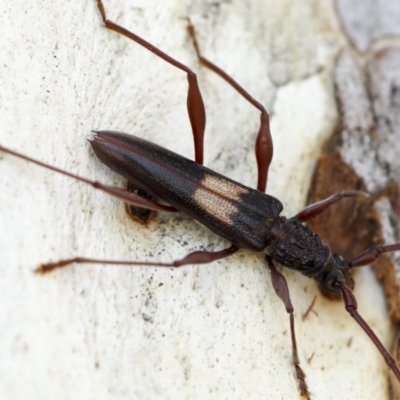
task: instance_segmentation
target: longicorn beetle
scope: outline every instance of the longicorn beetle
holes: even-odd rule
[[[202,56],[197,41],[193,25],[188,21],[188,30],[200,63],[221,77],[255,107],[260,111],[260,125],[255,148],[258,170],[257,189],[249,188],[203,166],[203,143],[206,116],[202,98],[195,73],[190,69],[133,33],[108,20],[101,0],[96,1],[106,27],[136,42],[167,62],[187,73],[189,87],[187,101],[188,113],[194,138],[195,162],[157,145],[140,138],[122,133],[109,131],[97,131],[91,141],[93,150],[100,161],[128,180],[133,188],[146,192],[146,197],[114,186],[109,186],[83,178],[1,146],[0,151],[10,154],[90,185],[138,208],[171,212],[182,212],[194,218],[215,233],[231,242],[232,246],[216,252],[198,251],[189,254],[180,260],[167,263],[138,261],[101,260],[79,257],[43,264],[35,271],[42,274],[75,263],[86,263],[173,267],[191,264],[203,264],[227,257],[242,249],[258,252],[263,251],[270,271],[274,289],[284,304],[289,316],[294,365],[301,395],[310,398],[305,374],[300,366],[294,324],[294,312],[285,278],[275,267],[274,261],[316,280],[323,291],[341,295],[347,312],[353,317],[371,339],[381,353],[389,367],[400,382],[400,370],[392,357],[372,330],[357,312],[357,302],[352,292],[353,282],[350,269],[371,264],[383,253],[400,250],[400,243],[376,247],[366,251],[352,261],[345,260],[339,255],[333,253],[305,223],[342,199],[348,197],[357,198],[370,197],[367,193],[354,190],[347,190],[310,205],[293,217],[287,218],[280,216],[283,206],[279,200],[265,193],[269,167],[273,157],[273,146],[269,124],[269,116],[264,107],[227,74]],[[156,199],[161,199],[163,203],[157,203]]]

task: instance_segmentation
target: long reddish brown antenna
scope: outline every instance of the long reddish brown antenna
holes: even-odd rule
[[[354,295],[348,287],[338,281],[332,285],[337,289],[341,291],[343,300],[346,310],[356,321],[366,333],[370,338],[382,355],[386,363],[396,376],[400,382],[400,371],[394,359],[370,327],[360,315],[357,310],[357,303],[356,299]]]

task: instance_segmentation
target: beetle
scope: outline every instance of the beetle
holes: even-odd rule
[[[169,151],[141,139],[109,131],[98,131],[91,143],[95,152],[103,162],[126,177],[137,187],[167,202],[169,206],[140,198],[134,194],[79,178],[106,192],[137,206],[165,211],[182,211],[194,217],[216,233],[232,242],[232,246],[219,252],[194,252],[184,259],[173,263],[166,263],[165,266],[177,266],[211,261],[233,254],[240,248],[256,251],[263,250],[267,253],[266,261],[270,268],[275,288],[290,314],[295,366],[303,395],[309,396],[303,372],[299,366],[294,333],[293,312],[286,284],[282,276],[275,268],[272,259],[316,279],[323,289],[329,292],[342,292],[347,308],[362,326],[362,321],[355,311],[355,300],[351,293],[352,282],[347,263],[337,255],[333,255],[303,223],[344,197],[361,197],[367,195],[353,190],[335,195],[324,201],[308,207],[293,218],[287,220],[279,215],[282,210],[280,201],[264,193],[266,186],[269,165],[272,158],[272,142],[269,130],[269,118],[265,109],[228,76],[200,55],[193,31],[192,36],[201,62],[223,77],[261,112],[261,125],[258,137],[257,152],[259,176],[257,190],[246,187],[202,166],[202,147],[205,119],[201,98],[195,75],[185,67],[173,60],[178,65],[172,64],[187,72],[189,81],[189,112],[195,140],[196,162],[185,159]],[[369,251],[350,263],[351,267],[369,264],[380,252],[398,250],[400,245],[392,245]],[[42,273],[67,265],[72,262],[100,262],[92,260],[78,258],[44,265],[37,270]],[[107,20],[103,6],[99,0],[99,7],[107,28],[123,34],[131,38],[133,34]],[[399,378],[398,369],[386,353],[380,348],[386,360]],[[372,331],[364,325],[363,327],[379,347],[379,342],[373,335]],[[137,171],[133,174],[126,169],[129,164]],[[1,149],[14,155],[18,154],[3,147]],[[143,261],[129,264],[147,265]],[[125,157],[124,164],[119,163],[121,156]],[[45,166],[59,172],[66,173],[53,167]],[[164,265],[159,263],[146,263],[150,265]],[[301,245],[302,251],[294,252]],[[142,39],[134,37],[141,44]],[[158,55],[158,49],[151,48]],[[32,159],[18,155],[32,162]],[[182,170],[188,172],[182,177]],[[154,179],[151,185],[149,177]],[[179,165],[175,170],[170,168]]]

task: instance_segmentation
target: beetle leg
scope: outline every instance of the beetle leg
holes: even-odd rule
[[[276,293],[283,302],[285,306],[286,310],[289,315],[290,319],[290,326],[292,346],[292,352],[293,362],[296,372],[296,376],[299,381],[299,388],[301,395],[306,397],[307,400],[309,400],[310,396],[305,378],[306,376],[304,372],[300,366],[300,360],[298,354],[295,332],[294,317],[294,308],[291,302],[290,295],[286,279],[276,268],[269,256],[265,256],[268,263],[271,275],[272,284]]]
[[[52,263],[42,264],[34,271],[39,274],[44,274],[59,268],[62,268],[74,263],[83,263],[87,264],[89,263],[128,266],[145,266],[168,267],[177,268],[185,265],[204,264],[225,258],[237,252],[240,249],[234,245],[229,246],[231,247],[214,252],[210,251],[197,251],[187,254],[184,258],[168,263],[141,261],[128,261],[106,260],[78,257],[62,260]]]
[[[125,203],[125,207],[128,214],[133,220],[144,224],[148,223],[150,219],[154,217],[155,211],[153,210],[140,207],[127,203]],[[143,198],[147,200],[152,201],[153,200],[153,196],[142,189],[138,188],[131,182],[127,180],[127,186],[126,190],[132,193],[134,193]]]
[[[332,205],[338,202],[343,198],[356,198],[360,201],[370,202],[372,198],[368,193],[356,190],[347,190],[333,195],[327,198],[317,202],[309,205],[297,214],[296,213],[295,218],[299,219],[300,221],[305,222],[315,217],[323,212],[327,209]]]
[[[106,28],[125,36],[139,44],[167,62],[187,73],[188,83],[189,84],[187,100],[187,107],[193,135],[195,148],[195,161],[200,164],[203,164],[204,152],[204,135],[206,120],[206,116],[205,109],[198,83],[196,74],[190,69],[140,37],[117,24],[107,19],[107,18],[104,6],[101,0],[97,0],[97,5]]]
[[[355,267],[359,267],[369,265],[378,259],[381,254],[400,250],[400,243],[375,247],[374,247],[367,250],[350,262],[348,263],[350,268]]]
[[[178,210],[171,206],[157,203],[146,199],[133,192],[114,186],[106,185],[96,181],[92,181],[72,173],[63,170],[48,164],[47,164],[4,147],[0,145],[0,151],[10,154],[45,168],[69,177],[87,184],[112,196],[138,207],[153,210],[171,212],[177,212]]]
[[[260,122],[260,126],[256,141],[255,150],[258,168],[258,178],[257,189],[264,192],[266,188],[269,167],[273,156],[273,144],[270,131],[269,116],[263,105],[254,99],[250,94],[225,72],[207,59],[202,56],[196,36],[195,29],[189,18],[188,19],[187,29],[191,38],[200,64],[213,71],[223,79],[256,108],[261,111]]]

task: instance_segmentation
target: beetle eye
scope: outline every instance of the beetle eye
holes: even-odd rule
[[[336,294],[340,292],[340,286],[342,281],[343,283],[343,275],[338,271],[334,271],[332,272],[326,276],[323,282],[322,288],[329,293],[334,293]]]
[[[327,289],[331,292],[335,292],[338,290],[335,287],[336,282],[337,284],[337,280],[332,277],[332,278],[326,281],[326,285]]]

